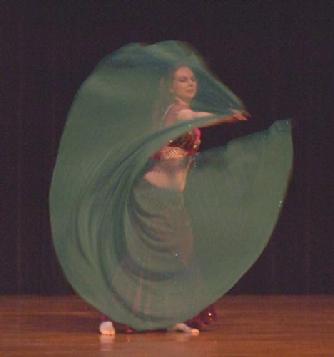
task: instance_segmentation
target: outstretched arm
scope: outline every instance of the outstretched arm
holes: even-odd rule
[[[240,121],[244,121],[248,120],[249,116],[250,115],[246,112],[237,110],[232,110],[232,114],[230,115],[225,116],[218,120],[213,123],[210,123],[203,126],[204,127],[208,127],[222,124],[227,123],[231,123]],[[179,112],[177,118],[179,120],[189,120],[197,118],[209,116],[213,115],[212,113],[206,112],[197,112],[193,111],[190,109],[184,109]]]

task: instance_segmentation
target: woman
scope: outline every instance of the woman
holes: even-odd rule
[[[149,46],[134,44],[125,47],[105,59],[85,82],[76,96],[61,142],[50,194],[51,219],[55,248],[66,276],[76,291],[88,302],[121,327],[141,331],[173,329],[197,334],[198,314],[212,304],[232,287],[257,259],[266,245],[276,222],[286,190],[292,159],[291,133],[288,122],[277,122],[267,130],[234,140],[225,146],[199,152],[200,132],[197,128],[246,119],[241,101],[213,76],[194,52],[178,42],[168,41]],[[173,99],[165,106],[156,107],[157,102],[165,98],[159,91],[161,79],[171,68],[175,68],[170,84],[165,85]],[[152,128],[152,111],[164,121],[159,128]],[[101,332],[113,333],[114,326],[109,323],[101,325]],[[210,308],[199,320],[208,318]],[[159,108],[164,108],[165,112],[159,115]]]
[[[201,141],[201,131],[197,128],[196,128],[171,141],[152,156],[152,166],[144,176],[144,179],[154,186],[161,190],[166,189],[182,193],[186,185],[187,175],[190,169],[195,156],[198,152]],[[170,104],[163,110],[164,114],[162,120],[163,126],[168,127],[174,125],[179,121],[191,120],[212,115],[212,113],[204,112],[196,112],[191,109],[191,103],[198,91],[198,82],[192,70],[188,66],[180,65],[171,72],[166,82],[170,98]],[[214,307],[210,306],[186,323],[177,323],[168,330],[194,334],[198,334],[201,328],[210,323],[216,316]],[[116,332],[115,328],[120,331],[128,333],[135,331],[129,326],[115,322],[113,323],[104,316],[100,326],[100,332],[103,334],[112,335]],[[190,229],[188,232],[182,234],[182,248],[179,244],[178,251],[180,258],[184,260],[184,264],[187,264],[192,254],[192,234]],[[227,122],[242,121],[247,120],[247,116],[240,111],[234,110],[233,115],[226,116],[213,124],[216,125]],[[181,206],[181,210],[173,214],[181,216],[188,222],[187,214]],[[175,234],[176,227],[170,233]],[[167,221],[159,224],[168,225]],[[164,235],[162,231],[159,235]],[[187,222],[183,221],[184,226]]]

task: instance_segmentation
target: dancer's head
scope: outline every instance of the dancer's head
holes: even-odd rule
[[[156,104],[152,114],[154,125],[154,127],[161,127],[163,125],[162,119],[169,105],[179,99],[189,105],[196,95],[198,91],[198,82],[193,70],[186,64],[181,63],[170,68],[160,80],[160,84]]]

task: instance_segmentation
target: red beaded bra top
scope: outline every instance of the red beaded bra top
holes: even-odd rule
[[[188,132],[168,142],[167,147],[174,148],[180,148],[184,150],[184,156],[193,156],[198,152],[200,143],[201,133],[200,129],[194,128]],[[164,125],[169,126],[173,124],[177,121],[177,116],[180,111],[184,109],[190,109],[186,104],[177,103],[172,105],[168,108],[164,117]],[[154,159],[160,160],[166,157],[162,155],[162,151],[166,152],[165,147],[154,155]]]

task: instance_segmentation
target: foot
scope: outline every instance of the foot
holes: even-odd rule
[[[189,334],[193,335],[197,335],[199,334],[199,330],[194,328],[189,327],[187,324],[183,323],[178,323],[176,324],[168,330],[174,332],[180,332]]]
[[[105,321],[100,323],[99,330],[102,335],[108,335],[110,336],[115,335],[116,332],[112,322],[110,321]]]

